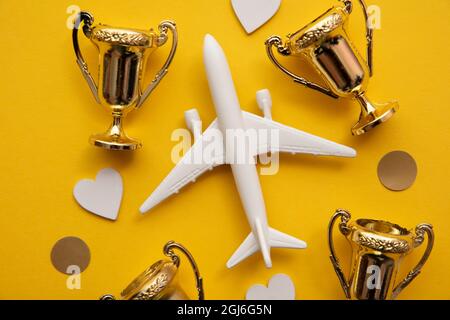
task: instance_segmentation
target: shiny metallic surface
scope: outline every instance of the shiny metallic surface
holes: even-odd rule
[[[434,234],[432,226],[428,224],[421,224],[417,226],[414,233],[398,225],[385,221],[369,219],[359,219],[350,223],[351,216],[348,211],[340,209],[335,212],[330,221],[328,229],[328,242],[330,253],[330,258],[347,299],[368,300],[378,300],[395,299],[402,290],[420,273],[432,250],[434,243]],[[340,232],[349,241],[352,251],[351,266],[349,277],[345,277],[334,248],[333,233],[334,224],[340,219],[339,228]],[[420,261],[408,274],[403,280],[396,284],[396,276],[399,272],[402,260],[424,242],[426,233],[428,242],[424,253]]]
[[[339,36],[332,38],[325,42],[315,50],[315,58],[318,62],[322,72],[326,74],[332,84],[332,86],[340,90],[341,92],[350,93],[356,88],[362,84],[366,75],[365,71],[358,60],[347,41],[347,40],[342,37]]]
[[[365,133],[380,124],[390,119],[399,108],[398,102],[394,101],[383,104],[378,104],[370,102],[366,95],[369,79],[372,75],[373,65],[373,30],[369,28],[367,6],[363,0],[359,0],[364,13],[366,29],[367,51],[367,61],[362,57],[348,36],[346,30],[349,17],[352,11],[352,0],[342,0],[340,4],[333,7],[306,26],[293,34],[289,34],[284,42],[279,36],[273,36],[266,40],[266,51],[269,58],[276,67],[289,76],[296,82],[334,98],[350,98],[358,101],[361,108],[359,120],[351,129],[352,135],[360,135]],[[294,73],[283,66],[277,59],[273,51],[274,46],[280,55],[300,57],[309,62],[324,81],[326,86],[314,83]]]
[[[115,46],[103,54],[103,62],[100,71],[103,74],[102,79],[101,91],[103,100],[110,105],[114,105],[125,106],[135,102],[134,101],[138,96],[139,75],[137,71],[142,60],[142,55],[138,53],[128,52],[123,50],[119,47]]]
[[[354,276],[361,280],[356,282],[354,293],[357,300],[386,300],[390,283],[393,276],[395,265],[393,258],[368,253],[361,257],[357,270],[358,274]],[[379,275],[378,275],[380,284],[379,287],[376,286],[372,289],[367,286],[367,283],[371,283],[372,274],[367,272],[373,266],[379,267]]]
[[[143,30],[113,27],[101,24],[93,25],[94,17],[86,12],[80,12],[76,20],[72,35],[73,44],[79,67],[93,94],[96,101],[104,106],[114,119],[106,132],[90,136],[90,141],[92,145],[112,150],[134,150],[141,147],[141,142],[126,135],[123,129],[123,119],[130,111],[141,106],[146,99],[167,73],[176,51],[178,38],[175,23],[168,21],[163,21],[158,28],[158,32],[151,30]],[[167,42],[169,30],[172,34],[172,47],[165,63],[146,89],[142,88],[144,72],[152,52]],[[99,49],[99,70],[97,83],[89,72],[88,67],[81,53],[78,41],[78,30],[83,23],[82,29],[85,35]]]
[[[163,248],[163,253],[171,259],[169,260],[160,260],[149,267],[131,282],[121,293],[120,300],[189,300],[189,298],[178,282],[177,272],[181,262],[180,257],[173,250],[179,250],[185,255],[191,265],[195,275],[196,285],[199,300],[204,300],[203,279],[200,274],[199,269],[191,253],[181,244],[170,240]],[[99,299],[104,300],[115,300],[116,298],[110,294],[106,294]]]

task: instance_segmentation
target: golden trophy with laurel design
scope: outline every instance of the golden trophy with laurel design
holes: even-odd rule
[[[180,265],[180,260],[179,255],[175,254],[174,249],[180,250],[188,259],[194,271],[198,296],[198,300],[204,300],[203,280],[200,274],[196,263],[193,257],[187,249],[182,245],[173,241],[170,241],[164,246],[163,253],[171,259],[160,260],[152,265],[148,268],[134,280],[129,284],[127,288],[122,291],[120,300],[190,300],[184,291],[179,285],[177,281],[177,272]],[[117,300],[113,295],[108,294],[99,298],[102,300]]]
[[[399,108],[398,102],[394,101],[382,104],[373,103],[367,98],[366,93],[369,79],[372,75],[372,64],[373,30],[369,25],[367,8],[363,0],[359,0],[364,12],[366,23],[367,55],[367,62],[361,56],[349,38],[346,29],[349,17],[352,11],[352,0],[339,0],[342,2],[327,11],[305,27],[294,33],[287,36],[287,40],[283,43],[282,39],[278,36],[272,36],[265,43],[267,53],[271,61],[283,72],[292,78],[298,83],[332,97],[352,98],[357,100],[361,107],[360,119],[351,129],[352,135],[360,135],[380,124],[390,119]],[[274,45],[280,55],[301,57],[308,61],[326,83],[327,87],[311,82],[287,69],[276,59],[273,49]]]
[[[328,229],[328,241],[330,253],[330,258],[345,294],[348,299],[369,300],[378,300],[395,299],[402,290],[420,273],[432,250],[434,242],[434,233],[431,224],[419,224],[413,232],[398,225],[386,221],[367,219],[359,219],[353,222],[349,223],[351,217],[350,213],[344,210],[337,210],[330,221]],[[351,269],[348,281],[342,270],[335,252],[333,241],[333,228],[335,223],[340,217],[339,229],[349,242],[352,248]],[[420,261],[407,275],[402,281],[396,284],[396,277],[403,259],[424,242],[426,233],[429,241]]]
[[[123,118],[132,110],[140,107],[166,74],[176,51],[178,38],[175,24],[169,20],[160,23],[158,32],[153,30],[143,30],[113,27],[101,24],[93,25],[93,16],[86,12],[80,12],[76,19],[72,35],[73,44],[78,64],[97,102],[104,106],[113,118],[112,124],[106,132],[90,136],[90,141],[93,145],[107,149],[120,150],[134,150],[141,147],[141,142],[126,135],[123,129]],[[143,76],[149,56],[158,48],[164,45],[168,39],[168,31],[172,31],[172,47],[168,57],[162,68],[156,75],[147,88],[143,88]],[[78,40],[78,30],[83,22],[83,33],[99,50],[98,82],[96,83],[91,75],[80,51]]]

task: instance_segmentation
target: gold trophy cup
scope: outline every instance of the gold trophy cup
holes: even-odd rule
[[[166,74],[176,51],[178,37],[175,24],[169,21],[162,22],[158,27],[159,31],[118,28],[101,24],[93,25],[93,16],[86,12],[80,12],[76,19],[72,35],[73,44],[78,64],[97,102],[106,107],[113,117],[112,124],[105,133],[90,136],[90,141],[93,145],[107,149],[120,150],[134,150],[142,146],[140,142],[127,136],[123,129],[123,118],[132,110],[140,107]],[[142,88],[143,76],[149,57],[153,51],[167,42],[168,38],[168,31],[172,31],[172,47],[168,57],[162,68],[145,90]],[[80,51],[78,40],[78,31],[82,22],[84,35],[99,49],[98,83],[96,84]]]
[[[174,253],[174,249],[180,250],[188,259],[193,269],[196,280],[196,286],[198,294],[198,300],[204,300],[203,280],[200,274],[196,263],[193,257],[187,249],[182,245],[171,240],[164,246],[163,253],[171,259],[161,260],[155,263],[148,268],[134,280],[127,287],[121,294],[120,300],[190,300],[184,291],[178,284],[176,275],[180,264],[180,257]],[[117,300],[113,295],[108,294],[99,298],[102,300]]]
[[[432,226],[428,224],[421,224],[416,227],[414,233],[396,224],[384,221],[367,219],[359,219],[353,222],[349,223],[351,217],[350,213],[344,210],[337,210],[331,219],[328,230],[328,241],[331,261],[338,277],[347,299],[370,300],[378,300],[395,299],[402,290],[420,273],[430,254],[434,243],[434,235]],[[335,222],[340,217],[339,230],[351,244],[352,254],[350,275],[347,281],[341,268],[334,249],[332,233]],[[395,284],[398,271],[403,258],[424,242],[425,232],[428,237],[427,247],[420,261],[399,284]]]
[[[360,135],[380,124],[389,120],[399,107],[398,102],[394,101],[383,104],[377,104],[369,101],[366,94],[369,79],[372,74],[372,64],[373,30],[369,25],[367,8],[363,0],[359,0],[364,12],[366,23],[367,55],[367,63],[361,56],[349,38],[346,31],[347,22],[352,10],[352,0],[339,0],[343,2],[333,7],[309,24],[293,34],[289,34],[284,44],[280,36],[272,36],[265,43],[267,53],[270,59],[279,69],[292,78],[298,83],[332,97],[336,98],[340,97],[356,99],[361,106],[361,112],[359,120],[351,129],[352,135]],[[312,65],[327,85],[327,88],[309,81],[291,72],[278,61],[273,52],[273,46],[276,46],[278,53],[285,56],[291,56],[302,57]]]

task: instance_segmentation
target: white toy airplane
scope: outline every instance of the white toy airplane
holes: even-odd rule
[[[228,64],[224,52],[216,40],[210,35],[206,35],[204,41],[204,62],[210,89],[216,110],[217,117],[202,135],[201,130],[201,123],[197,112],[194,108],[185,113],[187,125],[193,132],[195,141],[191,148],[140,208],[141,214],[146,212],[173,194],[209,169],[226,163],[231,166],[237,188],[252,231],[242,244],[227,262],[227,267],[231,268],[257,251],[261,251],[266,267],[270,268],[272,264],[270,254],[270,248],[306,248],[305,242],[271,228],[268,225],[264,200],[255,163],[237,164],[223,152],[215,157],[212,161],[195,163],[188,161],[198,150],[203,150],[210,143],[214,130],[220,130],[226,136],[225,131],[231,129],[244,129],[253,128],[279,131],[279,145],[276,150],[266,144],[256,147],[256,155],[271,152],[305,153],[316,155],[329,155],[347,157],[356,157],[356,150],[275,122],[271,120],[271,99],[268,90],[262,90],[257,93],[257,101],[264,114],[264,118],[241,110]],[[227,145],[228,141],[224,141],[223,150]]]

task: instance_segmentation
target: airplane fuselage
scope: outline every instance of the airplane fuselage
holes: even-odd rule
[[[221,48],[217,45],[215,40],[206,36],[205,41],[204,53],[205,67],[211,94],[212,96],[217,117],[224,141],[224,147],[227,153],[226,160],[231,167],[234,178],[240,197],[241,201],[252,231],[256,235],[263,236],[265,239],[258,239],[262,242],[267,243],[268,227],[265,205],[256,165],[247,161],[249,154],[243,154],[250,151],[248,138],[240,139],[241,143],[236,144],[236,140],[228,138],[241,134],[246,130],[239,101],[229,67],[225,56]],[[256,230],[256,221],[258,220],[262,230]],[[242,163],[238,162],[239,159],[247,159]],[[230,134],[230,130],[235,130],[234,134]]]

